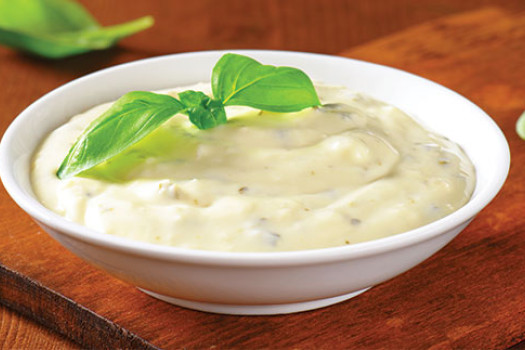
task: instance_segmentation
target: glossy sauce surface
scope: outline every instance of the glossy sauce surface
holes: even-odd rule
[[[48,137],[35,157],[32,176],[34,190],[45,206],[61,215],[99,231],[143,241],[186,248],[228,251],[281,251],[332,247],[375,239],[410,230],[443,217],[465,204],[471,196],[475,183],[475,173],[472,164],[457,145],[426,130],[399,109],[340,87],[317,85],[323,107],[287,114],[268,113],[243,107],[228,107],[229,123],[206,131],[197,130],[182,115],[173,118],[156,131],[120,155],[78,177],[60,180],[55,176],[57,168],[78,136],[92,120],[102,113],[110,104],[101,105],[75,117]],[[197,85],[195,89],[209,90],[206,85]],[[185,89],[173,89],[172,94]]]

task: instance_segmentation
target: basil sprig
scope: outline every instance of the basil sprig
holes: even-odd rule
[[[94,50],[106,49],[112,46],[121,39],[150,27],[153,23],[152,17],[148,16],[118,25],[103,27],[86,11],[84,7],[72,0],[0,0],[0,44],[47,58],[60,58],[83,53]]]
[[[74,144],[58,169],[57,176],[62,179],[76,175],[97,165],[120,153],[149,134],[177,113],[187,115],[190,121],[199,129],[209,129],[227,122],[225,106],[232,105],[241,105],[274,112],[293,112],[321,104],[310,78],[302,71],[295,68],[264,65],[251,58],[241,55],[228,53],[222,56],[212,70],[212,87],[213,97],[208,96],[202,92],[189,90],[178,94],[178,99],[168,95],[137,91],[128,93],[121,97],[104,113],[92,122]]]

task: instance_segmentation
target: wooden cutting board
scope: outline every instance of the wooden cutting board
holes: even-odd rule
[[[418,26],[342,53],[343,55],[398,67],[441,83],[461,93],[487,111],[503,130],[510,144],[513,159],[509,178],[501,193],[459,237],[434,256],[415,268],[351,300],[323,309],[290,315],[250,317],[217,315],[188,310],[160,302],[94,268],[75,257],[40,230],[9,198],[2,187],[0,194],[0,302],[72,339],[86,347],[103,348],[213,348],[433,348],[507,348],[525,340],[525,197],[525,143],[514,132],[515,121],[525,108],[525,13],[514,14],[494,9],[485,9],[439,20]]]

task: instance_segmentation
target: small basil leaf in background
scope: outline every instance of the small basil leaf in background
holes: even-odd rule
[[[101,27],[95,19],[79,4],[71,0],[25,0],[21,1],[5,0],[0,0],[0,44],[34,54],[49,58],[60,58],[95,50],[105,49],[111,47],[120,39],[150,27],[154,20],[150,17],[145,17],[118,25],[106,27]]]
[[[136,91],[125,94],[118,100],[104,113],[90,124],[72,147],[57,171],[57,176],[62,179],[72,176],[91,168],[114,156],[143,138],[180,111],[184,109],[183,105],[176,99],[168,95],[157,94],[149,92]]]
[[[212,77],[212,87],[214,98],[222,101],[224,105],[241,105],[274,112],[290,112],[299,111],[305,108],[321,105],[314,87],[310,79],[305,73],[298,69],[290,67],[279,67],[268,65],[263,65],[251,58],[241,55],[228,53],[222,56],[213,68]]]
[[[186,107],[185,112],[189,117],[190,121],[200,129],[208,129],[226,123],[227,119],[223,104],[220,101],[214,100],[202,92],[189,90],[181,93],[178,96],[180,100]]]
[[[99,27],[98,22],[80,5],[74,1],[62,0],[0,0],[0,26],[16,31],[39,33],[52,33],[92,29]]]
[[[525,110],[518,119],[516,125],[516,131],[520,137],[521,138],[525,140]]]

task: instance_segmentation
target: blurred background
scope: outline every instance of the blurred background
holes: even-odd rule
[[[125,40],[122,45],[125,49],[142,52],[146,55],[156,55],[187,51],[218,49],[251,48],[289,50],[334,54],[351,47],[384,36],[411,26],[444,16],[488,6],[496,6],[513,12],[525,8],[525,1],[521,0],[320,0],[161,0],[136,1],[115,0],[80,0],[104,26],[118,23],[149,14],[155,18],[156,24],[149,30]]]

